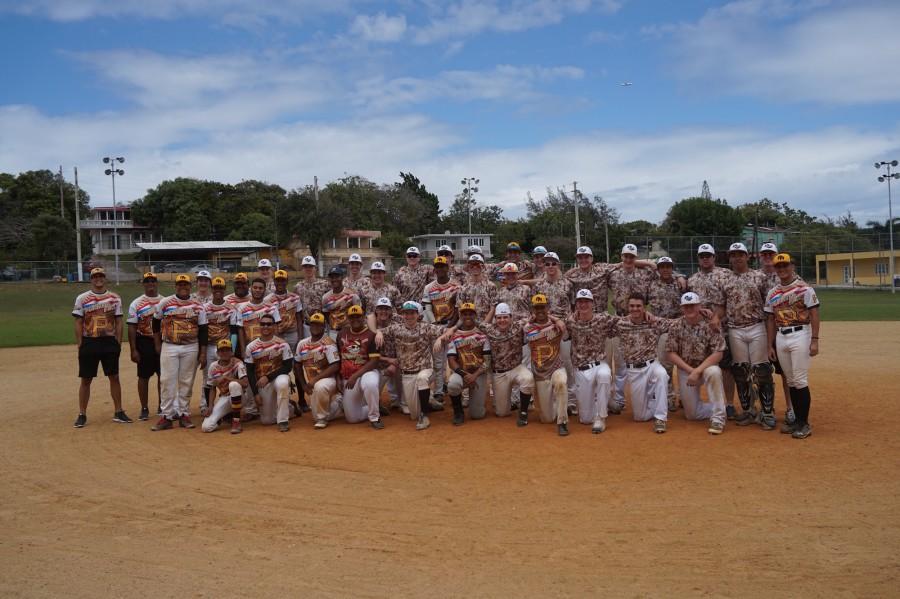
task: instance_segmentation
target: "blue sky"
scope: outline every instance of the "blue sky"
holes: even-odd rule
[[[657,2],[633,0],[334,1],[288,0],[270,3],[247,0],[0,1],[0,59],[5,84],[0,89],[0,170],[9,171],[78,166],[81,181],[95,204],[109,202],[109,184],[98,158],[112,153],[126,156],[126,173],[117,187],[121,199],[132,200],[167,177],[186,176],[232,181],[255,177],[292,187],[353,172],[378,182],[393,182],[400,170],[414,172],[449,206],[465,175],[481,178],[479,201],[503,206],[508,216],[521,216],[525,196],[578,181],[584,193],[601,194],[627,217],[661,221],[672,202],[697,193],[706,178],[715,194],[735,204],[767,197],[803,208],[819,216],[837,216],[849,209],[861,220],[886,217],[886,190],[875,179],[874,160],[900,158],[900,77],[888,75],[900,66],[900,3],[827,0],[764,0]]]

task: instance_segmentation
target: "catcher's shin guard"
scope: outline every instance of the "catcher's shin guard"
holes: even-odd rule
[[[774,366],[768,362],[753,364],[753,376],[764,415],[774,413],[774,377],[773,379]]]
[[[738,396],[741,404],[742,410],[747,411],[751,410],[753,402],[751,384],[751,367],[749,363],[734,363],[731,367],[732,374],[735,381]]]

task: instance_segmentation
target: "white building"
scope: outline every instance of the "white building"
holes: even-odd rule
[[[466,260],[466,249],[475,244],[482,249],[486,261],[490,261],[493,256],[491,249],[491,242],[492,234],[474,233],[452,233],[448,231],[442,234],[425,234],[412,237],[413,244],[421,250],[423,259],[429,261],[436,257],[438,248],[446,244],[454,251],[454,260],[458,262]]]
[[[131,219],[130,206],[103,206],[91,208],[90,216],[80,221],[80,227],[84,233],[90,235],[93,255],[106,256],[112,256],[116,254],[129,254],[138,251],[137,243],[146,241],[151,242],[154,236],[147,227],[135,225]]]

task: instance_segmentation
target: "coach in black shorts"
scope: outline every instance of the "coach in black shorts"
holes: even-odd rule
[[[130,349],[131,359],[137,366],[138,388],[138,394],[141,406],[140,420],[147,420],[149,416],[148,402],[149,398],[149,381],[155,374],[157,378],[157,397],[159,397],[160,356],[155,347],[152,324],[157,305],[163,298],[158,292],[158,283],[156,275],[151,272],[146,272],[142,279],[144,294],[136,298],[130,305],[127,316],[128,338]]]

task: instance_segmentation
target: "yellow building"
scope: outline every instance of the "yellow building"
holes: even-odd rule
[[[816,285],[837,285],[890,286],[890,250],[864,252],[816,254]],[[900,267],[900,262],[897,258],[898,253],[895,249],[895,268]],[[900,279],[894,282],[900,287]]]

